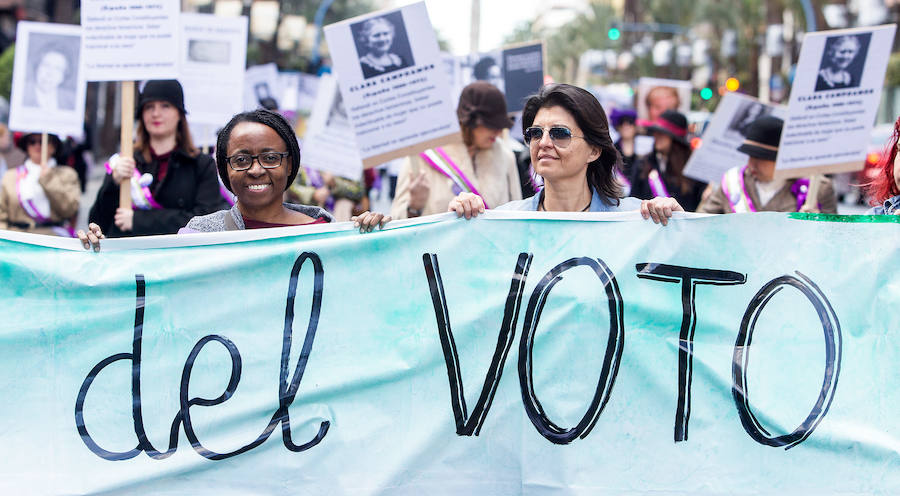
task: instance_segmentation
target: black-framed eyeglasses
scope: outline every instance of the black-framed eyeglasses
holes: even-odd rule
[[[571,138],[583,138],[585,137],[573,135],[570,129],[560,126],[555,126],[547,129],[550,138],[555,147],[566,148],[571,142]],[[526,145],[540,142],[543,136],[545,128],[533,126],[526,129],[523,133]]]
[[[255,155],[240,153],[225,158],[227,162],[232,169],[236,171],[243,171],[251,168],[254,160],[257,160],[261,166],[266,169],[275,169],[282,165],[283,158],[291,154],[288,152],[265,152]]]

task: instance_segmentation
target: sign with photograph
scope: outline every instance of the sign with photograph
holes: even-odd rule
[[[897,25],[882,26],[809,33],[805,35],[792,88],[776,164],[776,178],[789,178],[820,174],[859,170],[863,168],[872,129],[880,101],[886,69]]]
[[[544,83],[544,51],[542,42],[534,42],[505,47],[502,49],[459,57],[455,68],[459,71],[458,84],[454,90],[454,100],[457,101],[463,87],[475,81],[486,81],[497,87],[505,94],[508,112],[513,113],[522,111],[527,97],[537,92]]]
[[[233,115],[242,111],[244,68],[246,64],[246,45],[248,22],[246,17],[225,17],[206,14],[186,13],[181,15],[180,65],[178,78],[183,87],[188,120],[193,128],[202,130],[196,141],[199,145],[214,144],[215,131],[223,126]],[[212,75],[217,75],[213,85],[211,79]]]
[[[457,119],[451,101],[447,75],[443,68],[436,38],[423,1],[398,9],[381,11],[327,26],[325,34],[338,78],[345,108],[355,134],[360,155],[366,167],[372,167],[392,159],[414,154],[433,147],[461,140]]]
[[[281,95],[280,79],[276,63],[268,63],[270,64],[259,65],[247,68],[244,74],[244,91],[243,102],[244,110],[253,110],[259,108],[279,109],[280,103],[278,99]]]
[[[81,24],[84,31],[81,44],[85,79],[89,81],[132,81],[154,79],[170,79],[178,77],[178,36],[180,0],[82,0],[81,5]]]
[[[318,92],[306,130],[301,151],[301,164],[306,167],[335,174],[353,180],[359,180],[362,174],[363,164],[358,152],[352,126],[349,120],[336,79],[331,74],[324,74],[318,81]]]
[[[711,120],[702,136],[702,145],[693,151],[684,169],[684,174],[694,179],[717,185],[728,168],[743,166],[747,161],[747,155],[736,150],[745,141],[747,128],[754,120],[765,115],[772,115],[784,119],[787,109],[782,106],[767,105],[752,97],[738,93],[728,92],[721,99]]]
[[[80,136],[83,132],[86,85],[81,67],[81,26],[20,21],[17,26],[17,33],[10,106],[9,128],[16,131],[57,133],[63,140],[67,135]]]
[[[653,122],[666,110],[674,109],[684,114],[690,111],[692,85],[690,81],[640,77],[638,84],[637,111],[639,120]]]

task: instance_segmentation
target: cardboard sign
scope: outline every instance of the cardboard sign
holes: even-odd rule
[[[178,77],[178,35],[180,0],[82,0],[81,5],[81,24],[83,28],[82,49],[85,79],[89,81],[132,81],[152,79],[171,79]]]
[[[327,26],[325,32],[347,113],[354,130],[360,155],[366,167],[376,166],[391,159],[418,153],[433,147],[461,140],[457,118],[450,97],[450,88],[442,64],[437,41],[423,1],[398,9],[381,11]]]
[[[776,166],[776,178],[789,178],[862,169],[870,140],[870,135],[879,105],[887,65],[897,25],[882,26],[811,33],[805,35],[791,92],[788,112],[780,143]]]
[[[317,95],[307,127],[301,152],[301,164],[316,170],[329,172],[357,181],[362,176],[363,164],[357,151],[357,147],[353,132],[336,79],[328,73],[319,79]]]
[[[786,112],[786,107],[765,104],[750,96],[729,92],[720,101],[710,122],[702,136],[702,145],[693,151],[684,169],[684,175],[707,183],[718,184],[728,169],[746,164],[748,155],[736,151],[746,137],[746,129],[754,120],[765,115],[772,115],[784,119]]]
[[[214,144],[215,131],[224,126],[233,115],[242,111],[243,77],[246,60],[246,44],[248,21],[246,17],[226,17],[203,14],[185,14],[181,15],[180,65],[178,78],[183,87],[188,120],[192,128],[200,130],[200,134],[194,134],[196,145]]]
[[[638,83],[637,111],[639,119],[652,122],[666,110],[673,109],[685,114],[690,111],[692,85],[688,81],[641,77]]]
[[[82,136],[86,86],[81,67],[81,27],[72,25],[26,22],[18,22],[10,108],[9,127],[15,131],[55,133],[63,140],[67,135]]]

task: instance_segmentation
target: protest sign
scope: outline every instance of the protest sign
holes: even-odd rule
[[[203,146],[215,144],[215,133],[235,114],[243,110],[242,102],[248,21],[246,17],[224,17],[206,14],[185,13],[181,15],[180,62],[178,79],[183,87],[188,120],[192,130],[198,130],[200,134],[192,132],[196,144]]]
[[[298,106],[298,98],[300,90],[300,79],[301,73],[294,71],[281,71],[278,73],[279,85],[281,92],[278,98],[279,102],[279,109],[284,112],[291,114],[295,114]]]
[[[81,136],[83,132],[86,84],[82,75],[80,51],[81,43],[81,26],[21,21],[17,24],[16,49],[13,72],[10,106],[9,128],[18,131],[58,134],[62,140],[68,135]]]
[[[6,283],[0,289],[0,391],[7,400],[0,412],[0,441],[6,450],[0,487],[3,494],[544,494],[548,492],[587,494],[892,494],[900,490],[900,465],[894,359],[900,347],[897,312],[900,301],[897,246],[883,243],[897,235],[899,217],[832,218],[769,213],[673,219],[666,228],[638,219],[638,215],[491,212],[473,221],[433,217],[396,223],[386,231],[360,235],[348,224],[105,241],[101,254],[85,253],[77,242],[6,232],[0,241]],[[37,240],[68,250],[28,243]]]
[[[537,92],[544,83],[544,48],[542,42],[530,42],[508,46],[497,50],[456,57],[451,61],[447,56],[443,59],[447,72],[455,72],[451,77],[454,106],[463,88],[474,81],[487,81],[502,91],[506,97],[508,112],[514,113],[522,111],[526,98]]]
[[[337,81],[331,74],[325,74],[319,79],[317,96],[303,141],[301,153],[301,164],[316,170],[328,172],[354,180],[359,180],[362,175],[363,163],[358,153],[352,126],[349,122]]]
[[[883,26],[810,33],[804,36],[776,163],[775,178],[788,178],[863,169],[871,132],[879,105],[887,65],[897,25]]]
[[[653,121],[666,110],[673,109],[685,114],[690,110],[692,84],[688,81],[641,77],[638,82],[637,110],[639,119],[645,121]]]
[[[179,0],[81,0],[81,23],[83,30],[81,49],[85,79],[89,81],[132,81],[150,79],[170,79],[178,77],[178,33],[180,6]]]
[[[745,141],[747,128],[754,120],[765,115],[772,115],[784,119],[786,107],[765,104],[750,96],[729,92],[721,99],[709,124],[703,134],[701,146],[693,151],[684,169],[684,175],[707,183],[718,184],[728,169],[746,164],[747,155],[736,150]]]
[[[397,9],[377,12],[327,26],[324,31],[333,60],[347,114],[353,127],[360,155],[366,167],[376,166],[391,159],[411,155],[439,145],[461,141],[455,110],[451,105],[450,90],[442,64],[435,34],[423,1]]]
[[[244,95],[243,100],[244,110],[251,110],[270,107],[279,108],[280,103],[277,99],[281,94],[280,81],[276,63],[269,63],[250,67],[246,69],[244,76]]]

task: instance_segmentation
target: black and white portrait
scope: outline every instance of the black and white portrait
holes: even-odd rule
[[[397,11],[350,25],[363,75],[365,79],[393,72],[414,65],[412,53],[401,11]]]
[[[221,40],[188,39],[188,60],[192,62],[202,63],[225,64],[229,64],[231,51],[229,42]]]
[[[845,88],[853,88],[859,86],[872,33],[863,33],[861,34],[832,36],[827,38],[815,86],[815,91],[820,91]]]
[[[472,72],[473,80],[478,81],[485,81],[490,83],[499,89],[503,92],[505,88],[503,69],[500,62],[500,57],[496,57],[492,54],[481,54],[474,56],[478,58],[472,64]]]
[[[73,111],[76,107],[77,74],[79,66],[80,38],[75,36],[41,33],[30,33],[27,55],[27,69],[24,90],[23,106],[51,112],[62,110]]]
[[[730,134],[737,139],[745,138],[747,129],[752,122],[761,117],[772,113],[773,108],[757,101],[749,100],[746,101],[741,100],[725,132]],[[742,138],[736,138],[738,134]]]
[[[335,94],[331,104],[325,126],[327,128],[334,126],[349,126],[348,117],[343,103],[343,99],[340,91],[335,91]]]

